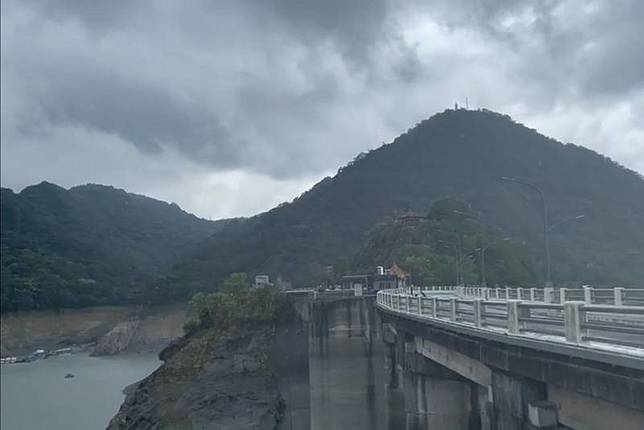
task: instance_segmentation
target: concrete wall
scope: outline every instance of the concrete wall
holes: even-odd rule
[[[388,354],[391,371],[392,384],[404,393],[405,406],[409,414],[415,413],[420,417],[413,428],[495,429],[508,430],[546,428],[548,413],[559,409],[559,423],[576,430],[623,429],[644,429],[644,373],[636,369],[610,365],[528,348],[514,346],[466,335],[382,312],[381,316],[384,323],[383,338],[391,350]],[[422,417],[431,417],[436,413],[442,413],[448,421],[431,427],[430,420]],[[469,409],[458,408],[458,399],[464,399]],[[458,415],[468,415],[467,422],[457,419]],[[541,417],[541,421],[535,421],[534,416]],[[436,367],[443,368],[442,374]]]
[[[272,367],[277,375],[278,388],[284,401],[283,418],[280,423],[279,430],[293,430],[308,429],[310,425],[310,397],[308,323],[297,318],[290,323],[277,327],[275,346],[271,358]]]
[[[602,430],[606,429],[633,430],[642,430],[644,426],[644,412],[635,410],[587,396],[571,391],[549,386],[548,391],[548,398],[559,405],[559,419],[560,423],[574,429],[581,430]]]

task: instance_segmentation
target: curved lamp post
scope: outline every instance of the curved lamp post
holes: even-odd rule
[[[548,212],[545,195],[541,188],[534,184],[513,178],[507,177],[501,177],[500,179],[504,181],[517,183],[529,187],[536,191],[539,195],[542,203],[543,219],[544,245],[545,251],[545,264],[546,268],[545,272],[545,281],[546,287],[552,287],[551,270],[551,258],[550,253],[549,238],[548,234],[554,229],[559,226],[570,221],[583,219],[586,215],[579,215],[575,217],[558,222],[550,226],[548,224]]]

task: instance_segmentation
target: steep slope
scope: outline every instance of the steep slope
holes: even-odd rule
[[[298,285],[311,284],[324,275],[324,267],[351,255],[364,240],[366,232],[378,222],[407,210],[425,214],[435,199],[453,197],[467,201],[483,223],[499,227],[514,239],[526,242],[539,265],[543,263],[543,225],[540,199],[536,191],[518,184],[502,181],[500,177],[513,177],[538,185],[545,193],[551,225],[584,214],[583,219],[558,225],[550,234],[554,283],[583,282],[632,285],[644,279],[644,181],[641,175],[620,166],[603,156],[580,146],[559,143],[513,121],[507,116],[488,111],[461,110],[448,110],[422,122],[389,144],[357,157],[332,178],[326,178],[292,202],[245,221],[231,224],[210,238],[194,257],[177,265],[167,285],[174,293],[212,287],[227,274],[234,271],[265,272],[290,278]]]
[[[28,187],[18,194],[5,187],[1,191],[2,299],[2,310],[11,310],[128,302],[146,294],[147,287],[199,241],[216,231],[224,224],[203,220],[185,212],[175,205],[101,185],[87,185],[66,189],[43,181],[40,185]]]

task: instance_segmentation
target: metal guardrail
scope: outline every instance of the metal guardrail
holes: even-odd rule
[[[492,288],[469,288],[444,286],[440,287],[415,287],[380,291],[377,295],[378,305],[391,311],[423,318],[432,319],[518,336],[526,336],[548,341],[572,343],[577,345],[610,350],[644,357],[644,308],[638,297],[644,290],[623,290],[610,294],[610,300],[604,290],[585,288],[572,295],[565,290],[557,295],[550,289]],[[572,297],[583,300],[568,300]]]

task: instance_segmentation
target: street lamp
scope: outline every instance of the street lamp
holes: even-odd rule
[[[461,273],[460,264],[460,256],[458,242],[454,242],[455,259],[455,263],[456,285],[459,286],[461,285],[461,278],[460,271]],[[440,240],[436,241],[444,246],[445,248],[450,249],[452,244],[446,241]]]
[[[582,214],[575,217],[563,220],[556,223],[548,227],[548,231],[551,231],[563,224],[565,224],[572,221],[580,220],[586,217]]]
[[[500,179],[504,181],[517,183],[531,188],[539,194],[542,203],[543,219],[543,225],[544,239],[546,275],[545,278],[546,287],[552,287],[551,272],[551,259],[548,233],[560,225],[570,221],[582,219],[586,215],[579,215],[575,218],[569,219],[556,223],[551,226],[548,226],[548,213],[545,195],[541,188],[540,188],[534,184],[513,178],[507,177],[501,177]]]
[[[541,188],[531,183],[507,177],[501,177],[501,180],[513,182],[529,187],[538,192],[542,202],[543,218],[543,222],[544,240],[546,273],[545,279],[546,287],[552,286],[551,275],[551,264],[548,233],[548,219],[547,206],[545,196]]]

